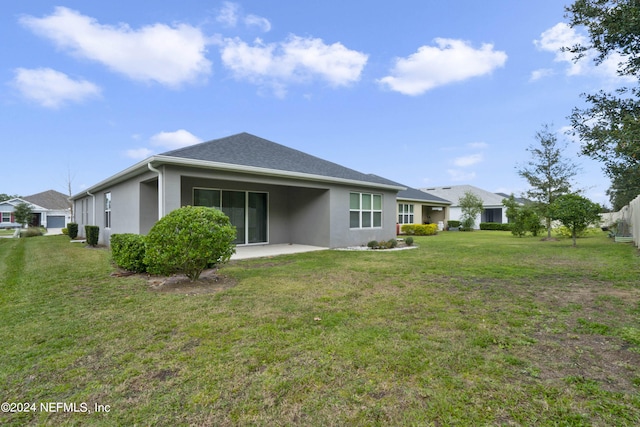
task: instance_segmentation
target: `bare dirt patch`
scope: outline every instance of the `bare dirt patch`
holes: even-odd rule
[[[176,293],[192,295],[216,293],[230,288],[235,286],[237,282],[236,280],[227,276],[219,274],[218,269],[210,269],[202,272],[198,280],[192,281],[183,274],[180,274],[167,277],[158,277],[156,276],[148,277],[147,282],[151,291],[159,292]]]
[[[215,293],[221,291],[234,287],[237,283],[236,279],[220,274],[217,268],[202,271],[198,280],[192,281],[183,274],[179,274],[170,276],[153,276],[146,274],[139,274],[119,269],[117,272],[110,274],[115,277],[123,277],[136,276],[146,280],[150,290],[156,292],[174,293],[192,295]]]

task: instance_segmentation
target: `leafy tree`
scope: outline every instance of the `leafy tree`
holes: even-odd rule
[[[586,198],[576,194],[566,194],[557,198],[550,207],[549,211],[552,218],[559,221],[571,231],[574,248],[576,245],[576,239],[578,235],[586,230],[590,225],[599,223],[601,207],[599,204],[593,202]]]
[[[219,263],[227,262],[235,251],[233,243],[236,237],[236,231],[225,214],[214,208],[186,206],[173,211],[158,221],[149,232],[146,239],[146,250],[144,261],[149,273],[166,275],[176,273],[183,273],[192,281],[197,280],[203,270]]]
[[[0,202],[20,197],[21,196],[15,195],[11,195],[4,193],[0,193]]]
[[[640,108],[640,88],[619,87],[613,94],[602,91],[595,94],[583,94],[588,106],[584,108],[574,108],[570,118],[574,130],[581,142],[581,154],[603,162],[605,172],[613,183],[608,192],[614,210],[620,209],[640,193]],[[619,61],[617,71],[620,76],[626,76],[637,81],[640,77],[640,44],[637,39],[640,32],[640,3],[636,0],[578,0],[566,8],[570,27],[585,27],[588,33],[588,42],[563,48],[566,51],[573,52],[575,61],[592,53],[596,53],[594,60],[597,66],[612,57]]]
[[[14,215],[17,223],[21,224],[24,227],[31,221],[32,211],[30,205],[24,202],[22,202],[15,206],[14,211]]]
[[[556,135],[549,130],[549,125],[545,124],[541,130],[537,131],[535,137],[540,142],[538,146],[530,145],[527,149],[532,158],[517,171],[520,176],[526,179],[531,188],[525,193],[528,198],[536,202],[541,216],[546,220],[547,237],[551,238],[551,219],[547,211],[549,207],[557,197],[570,192],[573,177],[577,174],[577,166],[569,160],[562,156],[562,150],[566,148],[567,143],[559,144]]]
[[[464,229],[468,230],[472,230],[475,225],[476,217],[481,214],[484,208],[482,199],[473,193],[474,192],[467,191],[463,196],[459,198],[459,206],[461,207],[462,215],[462,225]]]
[[[541,222],[542,220],[538,213],[531,204],[522,205],[517,202],[513,194],[508,198],[503,200],[503,205],[507,208],[506,215],[511,224],[511,230],[512,234],[519,237],[523,237],[529,231],[533,236],[537,236],[542,227]]]

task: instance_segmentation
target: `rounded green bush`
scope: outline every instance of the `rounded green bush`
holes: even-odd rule
[[[149,273],[167,275],[177,273],[183,273],[192,281],[197,280],[203,270],[219,263],[227,262],[235,251],[234,241],[236,237],[236,231],[225,214],[214,208],[186,206],[173,211],[158,221],[152,228],[146,238],[146,251],[144,260]]]
[[[143,272],[147,269],[144,263],[145,249],[145,239],[142,235],[127,233],[111,235],[110,243],[113,261],[118,266],[126,270],[136,272]]]

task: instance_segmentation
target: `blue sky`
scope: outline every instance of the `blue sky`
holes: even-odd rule
[[[598,163],[577,155],[578,146],[564,135],[572,108],[582,105],[581,93],[614,88],[624,83],[615,74],[615,60],[595,68],[589,58],[575,65],[558,48],[584,39],[584,33],[567,28],[562,1],[552,0],[525,2],[491,0],[371,2],[321,1],[160,1],[62,2],[9,0],[0,15],[0,127],[2,131],[3,183],[0,193],[27,195],[50,189],[66,192],[70,175],[74,194],[153,154],[245,131],[366,173],[374,173],[416,188],[469,183],[490,191],[519,194],[528,187],[515,170],[531,158],[525,148],[536,143],[535,134],[547,122],[568,145],[566,156],[583,168],[575,182],[593,201],[609,204],[605,192],[609,184]]]

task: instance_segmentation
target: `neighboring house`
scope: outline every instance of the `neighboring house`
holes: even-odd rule
[[[15,222],[15,217],[13,213],[15,207],[21,203],[26,203],[30,206],[32,213],[32,217],[29,226],[41,226],[47,228],[64,228],[71,219],[71,204],[67,196],[54,190],[49,190],[44,192],[0,202],[0,213],[1,217],[0,228],[16,228],[22,225]]]
[[[504,197],[494,193],[469,185],[456,185],[458,186],[435,187],[422,188],[421,190],[441,198],[451,201],[451,205],[449,213],[449,220],[461,220],[462,212],[459,202],[466,192],[471,192],[483,200],[484,211],[476,218],[475,227],[478,228],[481,222],[506,223],[508,222],[506,215],[506,209],[502,203]]]
[[[407,188],[397,193],[397,221],[400,227],[405,224],[429,224],[431,223],[438,224],[439,229],[443,229],[444,225],[448,221],[449,217],[451,202],[435,195],[413,188]]]
[[[86,224],[100,226],[100,243],[109,244],[110,235],[117,233],[146,234],[159,218],[182,206],[191,205],[219,208],[227,215],[237,230],[236,245],[297,243],[325,247],[340,247],[365,244],[372,240],[384,240],[394,238],[396,229],[396,193],[406,187],[387,179],[362,173],[247,133],[242,133],[152,156],[73,196],[75,218],[82,233]]]

